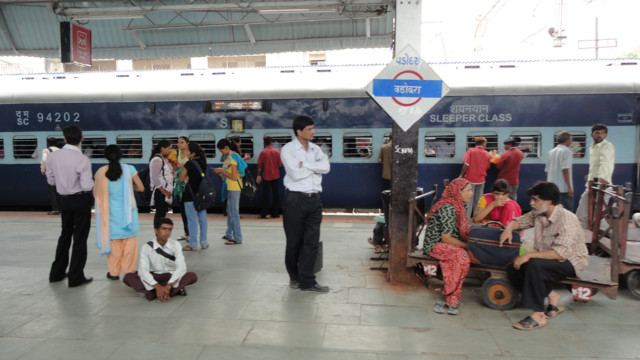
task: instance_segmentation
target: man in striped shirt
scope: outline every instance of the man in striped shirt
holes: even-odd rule
[[[500,244],[506,242],[511,243],[512,231],[534,228],[533,250],[517,257],[512,266],[507,269],[510,279],[522,293],[522,301],[524,306],[533,310],[533,314],[518,322],[513,324],[514,328],[522,330],[530,330],[545,326],[548,318],[553,318],[565,309],[558,305],[561,299],[561,295],[551,289],[547,283],[569,277],[573,277],[588,266],[588,254],[584,239],[584,234],[576,215],[565,209],[559,204],[560,192],[555,184],[548,182],[537,182],[528,189],[532,211],[515,219],[509,224],[500,237]],[[544,306],[545,297],[548,299],[548,307]]]

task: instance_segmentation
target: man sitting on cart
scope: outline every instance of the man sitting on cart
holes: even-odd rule
[[[512,282],[522,293],[522,301],[524,306],[533,310],[531,315],[518,322],[513,324],[514,328],[521,330],[530,330],[542,327],[547,324],[547,319],[553,318],[565,309],[558,305],[562,296],[549,288],[549,282],[568,277],[573,277],[588,266],[588,255],[586,246],[584,242],[584,234],[576,215],[559,205],[560,193],[556,185],[549,182],[537,182],[528,189],[532,211],[515,219],[506,228],[500,237],[500,245],[506,242],[511,243],[513,231],[534,228],[533,250],[517,257],[507,271]],[[545,296],[548,300],[548,306],[544,306]]]

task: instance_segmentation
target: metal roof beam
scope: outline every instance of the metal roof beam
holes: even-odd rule
[[[380,18],[385,15],[363,15],[350,17],[338,16],[328,16],[307,18],[268,20],[252,20],[230,21],[214,23],[203,23],[195,25],[189,24],[163,24],[151,25],[129,26],[123,28],[123,30],[134,30],[138,31],[145,30],[180,29],[185,28],[202,28],[209,27],[254,25],[267,24],[273,24],[277,23],[281,24],[286,23],[293,23],[319,21],[335,21],[356,20],[365,19]]]

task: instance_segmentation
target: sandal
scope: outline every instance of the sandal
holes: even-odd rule
[[[543,327],[547,324],[540,324],[536,321],[530,316],[528,316],[522,320],[518,322],[513,324],[513,328],[520,330],[531,330]]]
[[[223,244],[228,245],[233,245],[240,244],[242,243],[234,240],[228,240]]]
[[[432,311],[438,314],[443,314],[446,312],[445,309],[446,304],[442,301],[437,301]]]
[[[197,248],[193,248],[188,245],[185,246],[181,249],[184,251],[197,251]]]
[[[559,314],[563,312],[565,309],[565,307],[552,305],[553,304],[549,304],[545,312],[544,313],[546,318],[550,319],[555,317]]]

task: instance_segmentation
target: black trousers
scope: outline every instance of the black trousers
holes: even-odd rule
[[[93,198],[90,193],[77,194],[79,195],[59,196],[59,202],[61,213],[62,228],[60,237],[59,237],[54,261],[52,264],[49,276],[49,281],[61,281],[64,277],[67,267],[69,267],[68,274],[68,284],[72,286],[80,284],[85,280],[84,272],[87,256],[87,240],[90,229],[91,221],[91,209]],[[71,259],[69,262],[69,250],[73,243]]]
[[[261,217],[266,217],[270,210],[271,217],[275,218],[279,216],[280,208],[279,189],[280,179],[276,179],[274,180],[263,180],[262,183],[263,186],[262,191],[262,202]],[[270,194],[273,200],[272,207],[269,206]]]
[[[59,211],[59,205],[58,196],[55,185],[48,185],[47,183],[49,195],[49,200],[51,208],[51,211]]]
[[[156,212],[154,218],[154,229],[158,219],[165,218],[168,211],[169,206],[165,199],[165,195],[160,191],[156,189],[154,192],[154,200]]]
[[[322,220],[322,203],[318,194],[312,197],[308,197],[303,194],[287,191],[285,191],[283,210],[283,224],[286,237],[286,244],[285,263],[287,271],[291,280],[295,280],[299,282],[300,288],[309,288],[316,284],[314,271],[314,267],[316,260],[319,246],[320,234],[320,227]]]
[[[563,261],[544,259],[531,259],[517,270],[511,265],[507,270],[508,274],[512,282],[522,294],[522,302],[525,307],[531,309],[535,312],[541,312],[545,310],[544,301],[551,291],[549,284],[551,282],[576,275],[574,268],[569,261]]]

